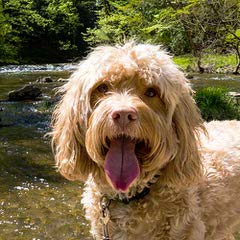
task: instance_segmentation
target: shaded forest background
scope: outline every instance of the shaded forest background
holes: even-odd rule
[[[240,0],[150,0],[146,1],[140,0],[46,0],[0,0],[0,64],[43,63],[73,61],[77,58],[84,55],[89,48],[99,44],[111,43],[119,43],[131,38],[141,42],[146,42],[163,45],[167,50],[176,55],[190,54],[198,58],[198,66],[201,71],[201,57],[206,53],[223,54],[234,53],[236,57],[236,74],[239,70],[240,66]]]

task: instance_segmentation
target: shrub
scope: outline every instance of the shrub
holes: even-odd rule
[[[225,120],[240,119],[240,107],[233,99],[228,93],[228,90],[224,88],[220,88],[208,87],[197,91],[194,98],[197,104],[200,109],[202,116],[206,121],[217,120]]]

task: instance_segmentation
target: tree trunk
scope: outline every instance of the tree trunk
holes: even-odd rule
[[[205,70],[201,65],[202,65],[202,54],[200,51],[197,55],[198,59],[197,62],[198,69],[200,73],[204,73],[204,69]]]
[[[239,41],[236,46],[236,55],[237,65],[235,71],[234,70],[233,74],[238,75],[240,74],[239,72],[240,68],[240,50],[239,49],[240,41]]]

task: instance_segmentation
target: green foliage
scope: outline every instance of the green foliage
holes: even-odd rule
[[[228,90],[224,88],[217,88],[209,87],[197,91],[194,97],[198,106],[200,109],[203,118],[207,121],[215,120],[240,119],[240,106],[236,104],[232,98],[228,93]]]
[[[168,1],[162,1],[160,2],[156,0],[145,1],[139,0],[126,0],[118,1],[110,0],[108,2],[110,11],[106,13],[105,9],[100,7],[98,14],[97,23],[95,29],[89,29],[85,39],[93,45],[97,43],[116,42],[122,39],[136,39],[142,41],[147,41],[152,43],[163,44],[176,54],[181,54],[185,52],[196,51],[199,47],[202,48],[201,44],[205,43],[204,39],[208,36],[208,32],[198,30],[203,28],[203,23],[206,31],[209,22],[205,20],[209,14],[203,6],[203,1],[199,0],[177,1],[178,2]]]
[[[16,56],[16,52],[13,46],[10,44],[9,43],[7,39],[8,35],[12,30],[11,26],[10,24],[6,22],[6,18],[3,13],[2,2],[1,0],[0,1],[0,57],[0,64],[3,63],[14,62],[14,57]]]
[[[184,33],[184,29],[180,21],[176,17],[176,13],[172,7],[168,7],[168,4],[159,3],[159,1],[153,0],[149,1],[135,0],[126,0],[118,1],[108,0],[109,7],[109,11],[106,12],[106,9],[100,5],[100,10],[96,13],[98,14],[95,28],[87,29],[87,33],[84,39],[92,45],[110,43],[118,43],[126,40],[133,39],[139,41],[161,44],[169,47],[174,53],[182,53],[188,49]]]
[[[178,17],[178,12],[177,12],[171,7],[165,7],[167,8],[160,9],[159,8],[158,13],[153,16],[152,21],[153,22],[149,22],[145,23],[147,24],[143,30],[145,38],[147,38],[151,39],[151,42],[154,43],[158,44],[160,43],[169,48],[171,52],[173,52],[178,55],[178,54],[182,54],[190,50],[187,44],[187,40],[185,34],[184,26]]]
[[[123,0],[121,1],[108,1],[111,11],[110,15],[103,6],[98,12],[98,15],[96,27],[92,29],[87,29],[87,33],[84,39],[92,45],[95,45],[101,43],[118,43],[123,41],[126,39],[141,39],[142,28],[144,20],[144,16],[139,12],[137,7],[140,0],[127,1]]]
[[[147,42],[159,44],[163,44],[168,50],[176,55],[187,53],[191,53],[195,56],[199,58],[198,66],[201,67],[201,59],[203,51],[207,49],[215,50],[229,48],[231,49],[236,48],[236,43],[240,27],[240,13],[239,0],[231,0],[227,1],[219,0],[214,1],[196,0],[173,1],[169,0],[163,1],[151,0],[147,1],[137,0],[123,0],[119,1],[113,0],[103,0],[99,2],[95,27],[87,29],[87,33],[85,36],[85,40],[92,45],[109,43],[117,43],[127,39],[134,39],[143,42]]]
[[[226,44],[233,43],[235,40],[235,38],[240,38],[240,29],[237,29],[236,31],[232,33],[228,33],[225,38],[225,40]]]
[[[236,58],[240,65],[240,0],[207,0],[180,0],[176,1],[168,0],[163,1],[155,0],[86,0],[4,0],[0,0],[0,63],[29,62],[53,61],[58,62],[84,54],[88,46],[92,46],[109,43],[113,44],[133,39],[139,42],[147,42],[161,45],[175,55],[192,54],[198,58],[197,65],[200,70],[202,55],[209,50],[219,53],[235,51]]]
[[[83,54],[86,49],[86,44],[83,38],[83,32],[93,24],[92,19],[94,16],[95,1],[91,0],[86,1],[64,0],[5,0],[3,6],[1,3],[0,14],[0,54],[0,63],[29,61],[34,62],[60,62],[75,56],[79,56],[79,52]]]

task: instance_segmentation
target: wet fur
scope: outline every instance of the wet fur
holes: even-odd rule
[[[101,196],[105,193],[110,199],[123,196],[130,197],[139,192],[150,182],[154,182],[151,187],[150,193],[143,199],[131,202],[127,205],[117,201],[113,201],[110,206],[111,219],[110,224],[110,231],[111,239],[131,240],[135,239],[192,240],[212,239],[217,240],[228,240],[233,239],[232,232],[239,220],[240,212],[240,123],[236,121],[211,122],[205,125],[192,97],[192,91],[184,75],[174,64],[169,56],[157,46],[131,43],[120,46],[104,46],[96,48],[88,57],[79,64],[78,70],[74,72],[68,83],[63,86],[60,91],[63,95],[62,99],[56,108],[53,115],[53,145],[57,169],[65,177],[71,180],[78,180],[86,182],[82,202],[86,211],[86,217],[91,223],[91,233],[97,239],[101,239],[100,208],[99,204]],[[104,149],[108,147],[106,136],[110,139],[122,133],[109,117],[113,110],[126,107],[134,108],[138,112],[139,120],[124,130],[124,134],[145,143],[146,147],[139,154],[141,172],[126,193],[120,193],[115,191],[104,172]],[[154,87],[158,92],[156,97],[150,98],[143,93],[150,87]],[[107,84],[109,91],[105,94],[98,91],[97,87],[103,83]],[[156,174],[160,177],[155,178]]]

